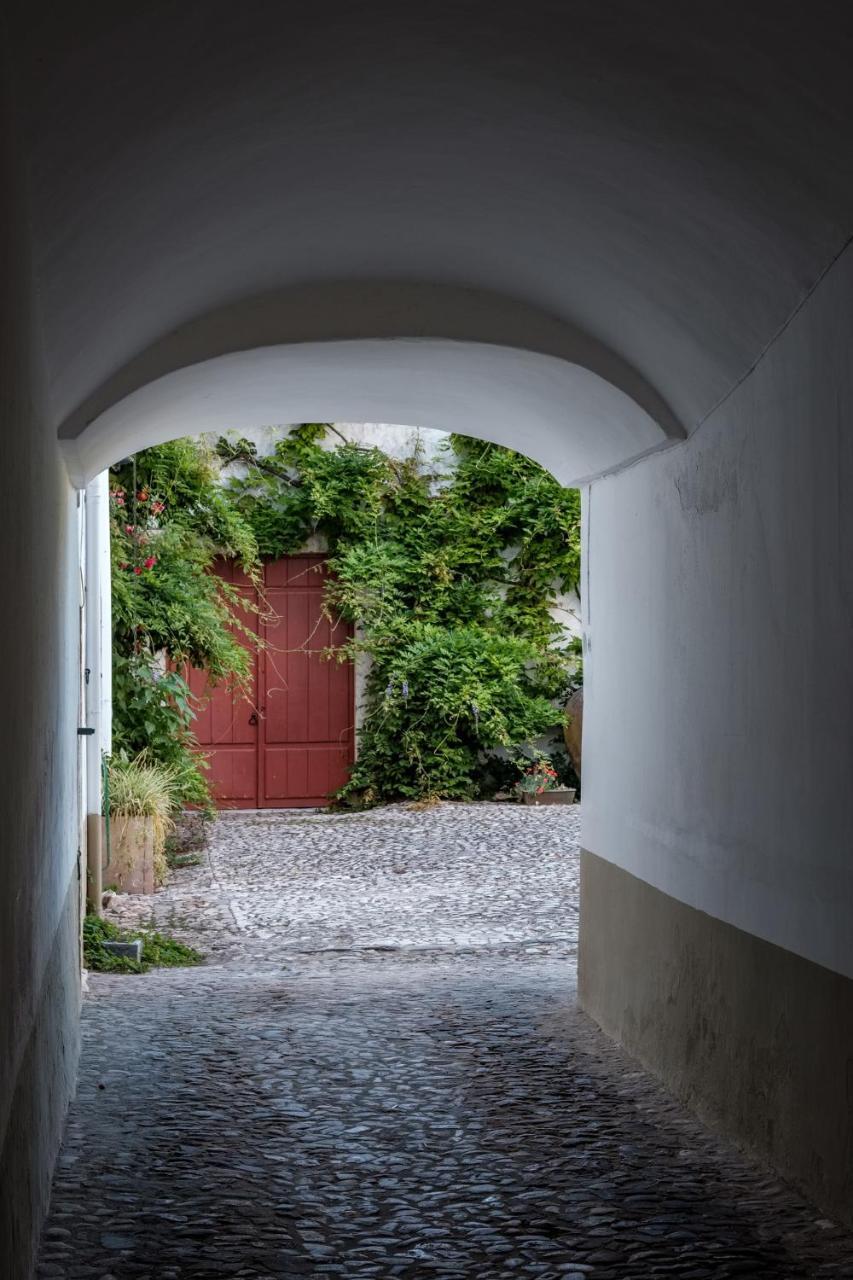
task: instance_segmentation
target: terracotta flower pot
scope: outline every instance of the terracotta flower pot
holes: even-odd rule
[[[541,793],[529,792],[522,792],[522,802],[527,805],[560,805],[573,804],[575,800],[576,790],[572,788],[545,790]]]

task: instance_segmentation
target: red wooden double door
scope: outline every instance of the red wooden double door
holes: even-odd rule
[[[222,688],[209,689],[204,671],[193,670],[188,679],[198,707],[193,730],[210,764],[210,779],[219,808],[284,808],[322,805],[347,779],[354,751],[354,693],[352,665],[324,658],[322,652],[342,644],[349,633],[344,623],[332,624],[322,611],[326,569],[323,556],[302,554],[266,563],[261,597],[233,563],[222,561],[216,571],[261,609],[258,614],[246,609],[242,621],[261,638],[249,697],[241,697]]]

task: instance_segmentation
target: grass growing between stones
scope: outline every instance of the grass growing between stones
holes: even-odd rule
[[[83,926],[84,964],[90,971],[105,972],[141,973],[156,967],[174,967],[193,966],[202,962],[204,958],[200,952],[189,946],[156,931],[143,929],[125,930],[94,915],[86,915]],[[113,955],[104,944],[119,941],[126,942],[139,939],[143,943],[141,963],[127,957]]]

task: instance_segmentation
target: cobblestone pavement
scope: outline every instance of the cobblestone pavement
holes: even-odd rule
[[[231,815],[218,823],[209,859],[156,897],[152,914],[208,948],[212,959],[205,967],[128,977],[93,975],[85,1010],[81,1081],[60,1160],[38,1275],[79,1280],[320,1277],[385,1280],[538,1277],[542,1280],[643,1280],[647,1277],[785,1280],[853,1276],[852,1240],[786,1188],[709,1135],[578,1012],[573,1000],[577,869],[576,810],[449,805],[419,813],[399,808],[340,818],[323,815]]]
[[[202,868],[176,873],[167,893],[114,899],[109,917],[123,923],[155,923],[221,959],[242,956],[273,958],[282,948],[307,952],[358,951],[374,948],[491,949],[532,943],[574,953],[577,944],[579,807],[523,808],[517,805],[441,805],[422,811],[399,805],[354,815],[272,811],[222,815]]]

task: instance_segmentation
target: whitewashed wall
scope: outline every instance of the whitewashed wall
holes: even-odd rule
[[[748,378],[684,445],[593,485],[587,500],[584,846],[689,905],[848,976],[853,976],[853,784],[853,361],[853,254],[848,249]]]
[[[0,590],[6,611],[0,635],[3,711],[0,802],[0,1276],[26,1278],[49,1194],[51,1173],[76,1069],[80,991],[78,843],[80,826],[77,719],[80,690],[80,574],[78,509],[47,414],[47,399],[38,324],[33,314],[25,185],[5,124],[7,103],[0,97],[0,528]]]

